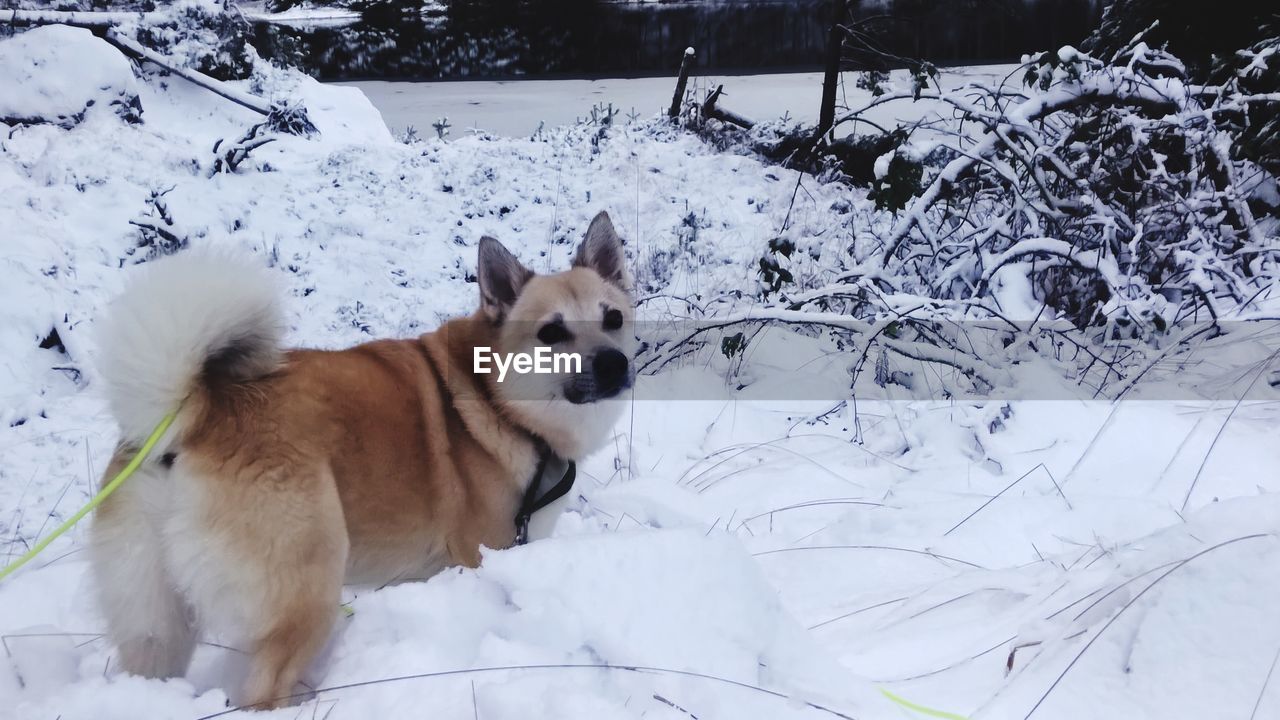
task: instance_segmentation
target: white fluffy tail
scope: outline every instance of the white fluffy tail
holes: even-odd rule
[[[106,384],[106,395],[112,412],[121,427],[121,440],[137,444],[143,441],[165,415],[177,409],[181,402],[197,389],[256,379],[275,370],[280,365],[283,322],[273,283],[265,269],[242,258],[190,251],[149,264],[112,305],[98,330],[99,368]]]

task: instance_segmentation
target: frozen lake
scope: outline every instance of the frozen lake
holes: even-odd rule
[[[590,115],[593,106],[611,104],[620,111],[620,122],[633,112],[644,118],[666,110],[672,99],[675,77],[628,78],[624,79],[406,82],[398,81],[367,81],[342,83],[360,88],[378,109],[389,127],[397,133],[412,125],[423,137],[433,134],[432,124],[442,117],[448,117],[454,136],[473,129],[506,136],[531,136],[543,122],[548,127],[571,123]],[[689,81],[699,100],[720,82],[726,86],[721,105],[760,122],[787,116],[811,123],[816,122],[821,92],[821,72],[697,77]],[[947,89],[971,83],[999,83],[1016,70],[1013,64],[942,68],[940,81]],[[877,122],[912,122],[935,110],[932,103],[894,102],[875,109],[868,117]],[[843,74],[840,97],[844,106],[858,106],[871,100],[870,92],[856,87],[857,73]],[[906,72],[894,71],[890,81],[904,88],[908,86]],[[1009,80],[1016,85],[1020,77]]]
[[[698,49],[698,68],[705,73],[750,74],[815,71],[822,68],[831,24],[832,0],[663,0],[659,2],[617,2],[606,0],[544,0],[518,3],[453,0],[424,13],[385,12],[399,3],[339,3],[382,7],[363,11],[323,9],[303,5],[281,15],[253,14],[256,19],[274,18],[279,21],[255,23],[252,41],[263,58],[297,65],[322,81],[384,80],[476,80],[650,77],[675,75],[687,45]],[[1018,0],[986,8],[960,2],[849,2],[851,16],[884,52],[950,66],[1012,61],[1027,53],[1078,43],[1098,23],[1102,0]],[[847,49],[846,59],[859,69],[881,65],[854,44]]]

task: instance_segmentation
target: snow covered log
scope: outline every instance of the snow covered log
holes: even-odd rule
[[[143,24],[168,19],[170,15],[163,11],[136,12],[116,11],[80,11],[0,9],[0,22],[21,26],[59,24],[77,27],[98,29],[136,23]],[[275,13],[255,11],[251,9],[239,12],[240,16],[251,23],[278,23],[330,21],[357,21],[360,17],[359,12],[337,8],[321,10],[314,9],[298,10]]]
[[[147,19],[147,13],[125,12],[96,12],[45,10],[0,10],[0,23],[8,23],[16,25],[51,25],[55,24],[86,28],[105,28]]]
[[[271,103],[262,98],[240,90],[228,84],[192,70],[182,67],[163,55],[143,46],[139,43],[114,29],[107,29],[106,36],[108,41],[130,56],[153,63],[187,80],[236,104],[266,116],[271,113]]]
[[[10,90],[0,94],[0,122],[10,125],[18,124],[49,123],[69,128],[80,123],[92,107],[109,107],[129,121],[138,122],[142,111],[136,79],[130,62],[110,45],[87,30],[63,25],[54,25],[33,29],[0,43],[0,75],[12,84]]]

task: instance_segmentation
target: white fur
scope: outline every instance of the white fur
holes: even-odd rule
[[[178,591],[166,557],[166,544],[160,535],[172,508],[171,482],[164,472],[151,465],[145,465],[116,492],[114,509],[123,516],[107,524],[95,514],[88,551],[100,606],[107,620],[110,637],[120,650],[118,665],[130,672],[148,677],[166,678],[184,674],[197,640],[192,609]]]
[[[99,364],[110,409],[120,425],[122,439],[138,445],[168,412],[174,411],[191,392],[206,358],[248,331],[263,339],[257,350],[274,355],[262,358],[263,364],[278,361],[283,322],[274,285],[264,268],[245,259],[191,250],[148,264],[110,307],[98,330]]]

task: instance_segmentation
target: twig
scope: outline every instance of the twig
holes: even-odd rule
[[[656,700],[674,709],[687,715],[695,720],[699,718],[691,712],[677,704],[658,694],[655,693],[651,696]]]
[[[1012,671],[1014,666],[1016,654],[1018,650],[1041,645],[1041,641],[1037,640],[1019,644],[1013,647],[1010,651],[1007,657],[1005,674],[1006,678]]]

